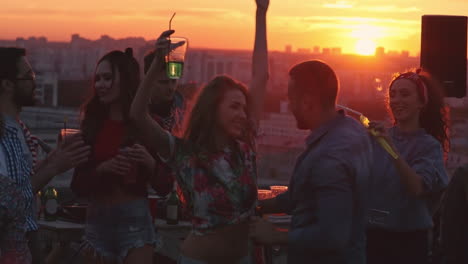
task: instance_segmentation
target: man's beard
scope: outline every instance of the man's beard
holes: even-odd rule
[[[21,90],[22,89],[18,89],[18,85],[15,90],[14,97],[14,102],[18,107],[29,106],[34,106],[36,103],[36,99],[33,90],[32,92],[28,94],[24,94]]]

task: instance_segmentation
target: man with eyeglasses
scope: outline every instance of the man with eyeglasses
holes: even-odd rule
[[[21,216],[25,221],[16,221],[7,225],[0,220],[0,262],[5,261],[9,263],[29,263],[31,259],[23,258],[29,254],[26,237],[31,241],[35,240],[35,232],[38,228],[33,206],[36,193],[40,190],[55,176],[75,167],[80,164],[86,162],[90,153],[90,147],[85,144],[80,133],[71,137],[49,153],[46,159],[36,164],[35,154],[39,146],[36,138],[32,136],[27,128],[21,121],[19,117],[22,107],[27,106],[33,106],[35,102],[35,75],[26,57],[26,50],[19,48],[2,48],[0,50],[0,176],[9,178],[18,188],[24,203]],[[7,206],[13,206],[18,203],[3,203],[0,207],[0,219],[4,220],[7,213],[14,209]],[[36,259],[36,250],[32,250],[34,263],[40,263],[41,259]]]

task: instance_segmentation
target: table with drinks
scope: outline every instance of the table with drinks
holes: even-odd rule
[[[287,251],[285,247],[281,246],[264,246],[263,250],[264,252],[265,264],[273,264],[286,263],[287,259]],[[270,189],[258,189],[258,200],[264,200],[273,198],[282,193],[286,192],[289,188],[286,186],[278,185],[270,186]],[[262,217],[266,220],[272,223],[279,228],[288,228],[291,219],[291,215],[281,214],[264,214]]]
[[[68,246],[71,243],[80,244],[83,239],[85,227],[84,219],[86,210],[81,210],[82,217],[78,220],[70,218],[64,218],[69,210],[73,210],[83,205],[73,205],[59,206],[59,199],[57,190],[52,187],[48,187],[39,195],[37,208],[40,208],[38,215],[39,234],[43,243],[45,248],[54,248],[54,245]],[[166,199],[157,195],[153,194],[148,195],[150,211],[153,218],[153,222],[158,233],[158,241],[155,252],[175,260],[179,254],[181,241],[187,236],[191,229],[191,222],[180,220],[178,200],[174,190]],[[158,208],[158,201],[165,201],[165,213],[160,211],[162,207]],[[164,218],[156,218],[156,213]],[[45,252],[46,255],[50,252]]]
[[[154,252],[174,260],[180,255],[180,246],[182,242],[189,233],[191,229],[191,222],[180,220],[179,211],[176,199],[170,196],[176,195],[174,190],[166,199],[153,194],[148,196],[150,210],[153,217],[154,225],[158,232],[158,242]],[[66,245],[70,244],[71,242],[80,243],[83,239],[85,224],[82,222],[76,222],[68,221],[57,216],[58,206],[57,190],[49,186],[42,195],[44,206],[38,222],[40,228],[39,232],[51,243]],[[265,247],[265,254],[266,264],[279,263],[283,263],[286,257],[284,248],[278,247]],[[259,200],[272,198],[281,193],[287,190],[287,186],[271,186],[269,190],[258,190],[258,196]],[[288,225],[290,221],[290,216],[282,214],[263,215],[264,218],[280,227],[284,227]],[[165,200],[166,202],[165,214],[164,218],[156,218],[156,211],[158,211],[158,201]]]

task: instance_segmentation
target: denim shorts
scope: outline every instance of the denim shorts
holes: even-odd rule
[[[102,205],[90,204],[87,214],[85,233],[85,241],[83,247],[94,250],[95,255],[110,261],[116,261],[119,263],[123,262],[129,251],[134,248],[139,248],[148,245],[156,246],[157,241],[154,227],[148,205],[147,199],[140,199],[116,205]]]

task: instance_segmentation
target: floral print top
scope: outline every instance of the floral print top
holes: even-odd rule
[[[177,182],[182,191],[187,204],[191,213],[192,223],[195,234],[202,235],[217,227],[240,223],[247,220],[249,216],[254,215],[257,198],[256,159],[255,151],[246,143],[237,141],[237,151],[227,148],[216,153],[201,153],[195,154],[192,143],[173,136],[168,133],[171,141],[171,158],[165,162],[174,170]]]

